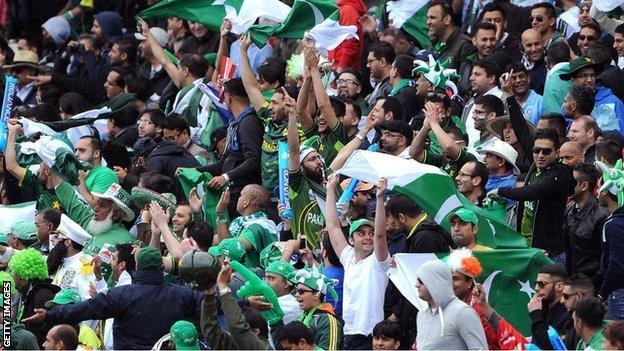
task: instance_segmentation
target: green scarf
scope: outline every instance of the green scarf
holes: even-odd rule
[[[388,95],[389,96],[395,96],[399,91],[405,87],[410,86],[412,81],[410,80],[412,79],[401,79],[390,91]]]
[[[259,211],[252,214],[244,216],[240,216],[232,221],[229,227],[230,235],[235,238],[239,236],[244,228],[248,226],[248,222],[255,221],[259,219],[268,219],[267,215],[260,211]]]

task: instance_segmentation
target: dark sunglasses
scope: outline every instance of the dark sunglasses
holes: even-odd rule
[[[580,40],[587,40],[591,41],[596,40],[596,37],[595,36],[591,36],[579,35],[578,38]]]
[[[553,151],[554,150],[550,148],[546,148],[534,147],[532,151],[534,153],[532,154],[538,155],[541,153],[546,156],[550,155]]]
[[[296,292],[300,295],[302,295],[309,292],[310,293],[314,293],[314,291],[313,290],[309,290],[303,289],[298,288],[297,290],[296,288]]]
[[[581,293],[583,297],[585,294],[585,292],[579,291],[577,291],[577,292],[569,294],[563,293],[563,296],[565,300],[567,300],[571,297],[577,294],[577,293]]]
[[[536,285],[541,288],[543,288],[547,285],[553,283],[553,282],[536,281]]]
[[[534,20],[538,22],[540,22],[544,21],[544,17],[540,16],[536,16],[534,17],[532,16],[529,18],[530,22],[533,22]]]

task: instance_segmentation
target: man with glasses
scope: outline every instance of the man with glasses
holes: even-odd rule
[[[52,246],[50,242],[50,236],[56,232],[61,220],[61,212],[52,208],[51,208],[38,212],[35,218],[35,224],[37,228],[37,235],[39,242],[34,247],[38,249],[44,256],[48,255]]]
[[[484,186],[487,184],[489,176],[487,167],[484,163],[477,161],[469,161],[464,164],[455,178],[456,185],[460,193],[477,206],[481,206],[487,192]]]
[[[577,55],[588,55],[588,53],[590,46],[599,41],[602,35],[602,31],[600,27],[595,24],[590,22],[582,26],[580,31],[576,37],[576,48],[572,47],[575,51]]]
[[[391,121],[386,121],[380,124],[381,136],[379,143],[379,152],[390,154],[405,159],[411,159],[409,152],[409,145],[411,145],[413,134],[412,128],[406,122],[402,121],[393,120]]]
[[[392,88],[389,82],[390,76],[391,65],[394,61],[396,54],[394,49],[391,44],[383,41],[379,41],[372,44],[369,50],[367,58],[367,66],[370,70],[370,78],[373,91],[365,98],[369,106],[374,106],[377,100],[381,97],[386,96],[391,89]]]
[[[163,123],[166,117],[164,113],[158,109],[147,109],[142,112],[138,121],[138,130],[139,138],[143,138],[148,137],[152,138],[156,143],[160,143],[163,138]]]
[[[570,314],[573,312],[578,301],[586,297],[594,298],[595,294],[595,290],[590,278],[582,274],[572,275],[565,280],[565,284],[563,290],[561,302]],[[576,333],[571,316],[565,322],[565,333],[561,335],[568,350],[574,349],[580,340],[580,336]]]
[[[541,349],[552,349],[553,347],[548,336],[548,327],[551,326],[561,335],[565,331],[566,321],[570,319],[570,314],[566,309],[565,305],[560,301],[563,299],[564,281],[568,278],[564,266],[557,264],[547,264],[540,268],[536,280],[535,289],[535,293],[528,304],[528,310],[531,321],[532,343]]]
[[[348,242],[343,233],[336,209],[336,197],[335,192],[339,182],[339,176],[334,176],[327,182],[326,215],[326,226],[332,245],[344,268],[343,303],[343,311],[345,342],[343,348],[354,350],[364,349],[368,350],[372,349],[372,333],[374,326],[384,318],[384,296],[388,280],[386,273],[390,266],[386,229],[386,214],[384,206],[384,194],[387,188],[387,179],[381,178],[377,187],[375,223],[365,218],[355,221],[349,226]]]
[[[570,62],[570,72],[560,74],[561,80],[570,80],[575,86],[580,85],[584,85],[596,90],[594,108],[590,115],[595,118],[598,125],[602,131],[607,131],[616,130],[624,134],[624,103],[614,95],[611,89],[603,86],[596,86],[597,64],[590,58],[586,56],[582,56],[575,59]]]
[[[542,40],[543,47],[547,49],[549,45],[558,40],[565,40],[565,37],[562,37],[561,33],[556,30],[556,12],[555,8],[552,4],[545,2],[534,4],[531,9],[530,22],[532,28],[540,33]]]
[[[360,107],[362,115],[367,115],[370,111],[371,107],[366,100],[360,94],[362,88],[358,72],[351,68],[345,68],[341,73],[336,81],[337,91],[337,96],[340,98],[348,98],[354,101]]]
[[[210,160],[210,155],[207,151],[192,140],[190,136],[191,131],[187,120],[180,116],[175,114],[174,114],[164,119],[162,127],[163,138],[172,142],[175,144],[184,148],[202,164],[206,164],[207,160]]]

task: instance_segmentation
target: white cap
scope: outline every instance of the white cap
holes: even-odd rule
[[[63,213],[61,217],[61,223],[57,229],[60,238],[67,238],[83,246],[84,246],[87,241],[91,239],[91,235],[84,229],[78,224]]]
[[[150,27],[150,32],[154,37],[161,47],[165,47],[167,45],[168,41],[168,37],[167,32],[163,29],[159,27]],[[143,41],[147,39],[145,36],[140,33],[135,33],[134,35],[137,40]]]
[[[497,138],[491,141],[484,144],[476,150],[480,154],[490,153],[494,154],[504,159],[513,165],[513,174],[518,175],[521,173],[519,169],[516,165],[516,162],[518,155],[517,151],[509,144]]]

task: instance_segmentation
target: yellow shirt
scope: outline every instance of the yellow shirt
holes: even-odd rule
[[[100,349],[102,345],[99,338],[93,329],[85,325],[81,325],[79,333],[79,343],[82,345],[94,350]]]

